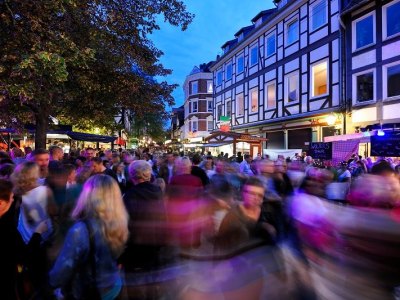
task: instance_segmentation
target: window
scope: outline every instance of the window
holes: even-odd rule
[[[311,11],[311,26],[312,30],[315,30],[321,27],[327,23],[327,9],[326,0],[322,0],[318,2],[317,2],[312,6]]]
[[[250,54],[250,65],[252,66],[257,64],[258,62],[258,46],[256,46],[252,48]]]
[[[213,93],[213,82],[210,80],[208,80],[207,83],[207,93]]]
[[[227,117],[231,117],[231,100],[228,100],[226,103],[226,115]]]
[[[266,83],[265,88],[265,100],[266,108],[270,109],[271,108],[275,108],[276,106],[276,86],[275,82],[269,82],[271,83]]]
[[[295,20],[287,25],[287,45],[289,45],[297,41],[299,37],[298,22],[299,21]]]
[[[328,65],[327,61],[323,61],[312,66],[311,77],[312,75],[311,82],[311,96],[314,97],[320,96],[326,94],[327,94],[328,78]]]
[[[383,38],[391,37],[400,33],[400,1],[394,1],[394,3],[389,4],[383,7]]]
[[[355,76],[355,82],[356,88],[355,86],[356,98],[357,102],[362,102],[374,100],[374,74],[371,70],[370,72],[358,75]]]
[[[192,121],[192,130],[193,132],[197,132],[198,128],[198,121]]]
[[[199,102],[196,101],[192,102],[192,112],[198,112],[198,103]]]
[[[251,108],[251,112],[253,113],[258,111],[259,104],[258,101],[258,89],[254,89],[250,91]]]
[[[213,110],[213,101],[212,100],[208,100],[207,103],[207,110],[208,112],[212,112]]]
[[[398,65],[393,65],[385,67],[386,71],[386,75],[387,77],[385,81],[383,82],[387,82],[386,95],[386,97],[393,97],[400,96],[400,64],[396,64]]]
[[[266,56],[268,57],[276,53],[276,37],[275,33],[274,33],[267,37]]]
[[[217,107],[217,119],[219,122],[221,115],[222,117],[222,104],[219,104]]]
[[[226,80],[230,80],[232,77],[232,65],[231,63],[227,65],[226,68]]]
[[[217,72],[217,85],[221,85],[222,83],[222,78],[223,80],[222,75],[222,70],[221,70]]]
[[[240,116],[244,115],[244,97],[242,92],[240,95],[239,93],[236,97],[237,111],[237,115]]]
[[[244,71],[244,59],[243,55],[239,57],[238,56],[237,63],[237,72],[238,74]]]
[[[191,95],[199,93],[198,92],[198,83],[196,80],[195,82],[191,82]]]
[[[353,23],[353,50],[356,50],[364,47],[374,43],[375,38],[374,27],[374,15],[372,14],[368,14],[370,15],[365,16],[361,19],[357,20]]]
[[[207,121],[207,129],[208,131],[212,131],[214,126],[213,125],[213,121]]]
[[[286,76],[286,89],[285,98],[287,103],[298,101],[299,99],[299,76],[297,72],[290,74]]]

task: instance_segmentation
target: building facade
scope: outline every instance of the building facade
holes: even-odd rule
[[[187,145],[192,144],[201,143],[206,136],[213,130],[214,123],[213,122],[213,87],[212,74],[209,69],[210,63],[206,64],[203,64],[198,67],[194,67],[191,73],[187,76],[183,86],[185,98],[184,105],[184,116],[183,139]]]
[[[346,101],[351,108],[347,121],[350,133],[381,128],[394,129],[400,127],[400,0],[372,1],[350,1],[344,1],[341,17],[343,24],[345,51],[345,58],[343,62],[346,74]]]
[[[223,45],[223,53],[211,67],[214,85],[214,104],[215,128],[219,128],[219,121],[229,116],[231,123],[231,131],[253,134],[269,139],[262,148],[277,149],[301,149],[306,152],[311,141],[322,141],[324,136],[339,134],[343,131],[342,107],[341,103],[340,40],[339,18],[340,0],[317,0],[313,1],[301,0],[291,1],[279,1],[277,8],[261,12],[252,19],[252,25],[240,29],[233,39]],[[263,149],[254,149],[253,153],[260,153]],[[251,152],[243,148],[241,152]]]

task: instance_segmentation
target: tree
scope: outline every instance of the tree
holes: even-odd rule
[[[54,116],[62,120],[66,120],[79,127],[111,125],[116,114],[122,107],[133,110],[138,117],[157,111],[164,111],[166,105],[173,105],[171,93],[175,86],[149,79],[171,73],[158,62],[162,52],[155,47],[148,37],[154,30],[158,30],[157,15],[163,15],[165,21],[185,30],[194,16],[187,12],[184,4],[178,0],[53,0],[36,1],[14,0],[0,0],[0,119],[7,124],[11,121],[21,124],[31,120],[36,124],[35,147],[44,147],[49,116]]]

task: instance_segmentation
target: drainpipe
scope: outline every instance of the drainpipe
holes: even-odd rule
[[[339,60],[340,72],[341,80],[339,80],[340,97],[342,98],[341,108],[342,112],[341,113],[343,117],[343,134],[347,134],[347,115],[348,109],[346,93],[346,66],[347,66],[345,57],[346,55],[346,46],[345,42],[346,38],[346,27],[339,12],[338,20],[340,25],[339,28],[339,49],[340,47]]]

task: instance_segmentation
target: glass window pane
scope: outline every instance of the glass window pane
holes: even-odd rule
[[[387,36],[391,36],[400,33],[400,2],[397,3],[387,7]]]
[[[207,93],[212,93],[213,91],[213,85],[212,81],[207,81]]]
[[[208,121],[208,131],[212,131],[213,129],[213,121]]]
[[[288,25],[287,34],[287,44],[291,44],[296,41],[298,40],[298,21],[296,21]]]
[[[358,21],[356,24],[356,47],[357,49],[362,47],[373,43],[373,16],[371,15],[362,20]]]
[[[275,42],[276,44],[275,38],[275,34],[272,35],[267,38],[267,56],[269,56],[275,53],[276,49],[275,51]]]
[[[373,94],[373,72],[357,76],[357,87],[356,85],[357,91],[357,101],[360,102],[372,100],[374,99]]]
[[[324,62],[319,64],[312,67],[312,83],[313,85],[312,96],[316,96],[326,94],[327,92],[327,62]]]
[[[221,85],[222,81],[222,71],[219,71],[217,74],[217,85]]]
[[[254,65],[258,63],[258,47],[255,47],[251,49],[251,65]]]
[[[208,112],[212,112],[213,108],[213,104],[212,106],[213,102],[212,101],[208,101]]]
[[[238,58],[237,63],[237,72],[239,73],[243,72],[244,68],[244,60],[243,56],[242,56]]]
[[[231,115],[231,101],[227,101],[226,108],[226,116],[230,117]]]
[[[218,105],[217,112],[217,119],[219,122],[221,115],[222,117],[222,105]]]
[[[226,79],[229,80],[232,78],[232,64],[228,64],[230,65],[227,65],[226,72]]]
[[[274,108],[276,103],[276,89],[275,84],[269,84],[267,87],[267,108]]]
[[[251,93],[251,112],[256,112],[258,111],[258,107],[259,103],[258,102],[258,92],[257,90],[253,90]]]
[[[324,1],[322,1],[314,6],[313,5],[312,14],[312,29],[314,30],[322,26],[327,23],[326,16],[326,2]]]
[[[388,97],[399,96],[400,94],[400,65],[396,65],[387,68],[387,95]]]
[[[298,75],[296,74],[294,75],[290,75],[292,76],[288,77],[288,102],[298,101],[299,97],[298,96]]]
[[[238,94],[237,97],[237,110],[238,108],[237,114],[239,115],[243,115],[244,113],[244,99],[243,94]]]

